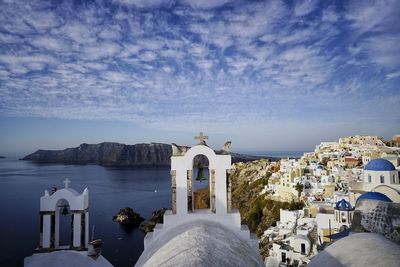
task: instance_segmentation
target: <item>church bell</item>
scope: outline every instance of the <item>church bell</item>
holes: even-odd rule
[[[196,180],[202,182],[200,181],[206,180],[206,178],[204,174],[204,169],[201,167],[199,167],[198,170]]]
[[[62,210],[61,213],[64,217],[65,216],[69,214],[68,210],[67,205],[64,205]]]

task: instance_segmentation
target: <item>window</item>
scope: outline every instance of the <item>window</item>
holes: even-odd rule
[[[346,215],[343,211],[341,215],[342,219],[342,223],[346,223]]]
[[[368,182],[371,183],[371,175],[368,175]]]
[[[282,262],[286,262],[286,254],[287,253],[283,252],[281,254],[281,260]]]
[[[304,255],[306,254],[306,248],[305,243],[301,243],[301,254]]]
[[[393,183],[392,181],[393,184],[396,183],[396,179],[394,178],[396,178],[394,174],[393,174],[392,178],[393,176]]]
[[[382,183],[383,185],[384,181],[384,176],[382,174],[380,177],[380,183]]]
[[[309,210],[308,209],[304,209],[304,217],[309,217]]]

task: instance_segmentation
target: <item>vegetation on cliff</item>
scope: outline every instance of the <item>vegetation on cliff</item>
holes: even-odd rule
[[[263,193],[264,187],[270,182],[272,173],[279,170],[279,165],[271,165],[268,160],[257,160],[251,162],[234,164],[232,171],[230,175],[232,183],[232,204],[233,208],[238,208],[241,214],[242,224],[247,224],[251,232],[255,233],[260,237],[267,228],[275,225],[280,218],[280,209],[296,210],[303,208],[303,203],[293,202],[282,202],[271,199],[269,193]],[[268,238],[260,241],[260,252],[264,258],[268,256],[270,244],[269,245]]]
[[[267,194],[259,194],[267,183],[271,173],[269,172],[266,176],[251,183],[247,181],[237,185],[232,192],[232,206],[239,209],[242,219],[242,223],[247,224],[251,232],[255,233],[260,237],[266,229],[274,225],[279,219],[279,209],[286,209],[293,210],[302,208],[304,204],[295,202],[281,202],[270,199]]]

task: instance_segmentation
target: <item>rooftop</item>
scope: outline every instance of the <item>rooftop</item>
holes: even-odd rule
[[[395,171],[396,169],[393,164],[389,161],[385,159],[380,158],[378,159],[374,159],[369,162],[364,168],[364,170],[373,171]]]

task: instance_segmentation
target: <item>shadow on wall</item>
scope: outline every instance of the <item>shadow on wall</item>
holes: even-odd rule
[[[385,202],[381,201],[371,200],[364,200],[358,204],[354,213],[354,217],[353,222],[351,227],[353,232],[370,232],[380,234],[390,239],[395,243],[400,244],[400,231],[397,229],[400,229],[400,203]]]

